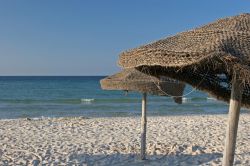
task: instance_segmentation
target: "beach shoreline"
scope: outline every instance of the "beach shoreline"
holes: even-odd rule
[[[148,116],[147,141],[147,160],[143,161],[139,160],[140,146],[140,117],[118,117],[96,118],[75,117],[30,119],[24,119],[0,120],[0,165],[26,165],[30,164],[37,165],[41,164],[48,165],[54,164],[55,165],[221,165],[227,120],[227,114],[206,115]],[[239,124],[235,161],[235,165],[250,165],[250,135],[249,131],[250,127],[250,114],[241,114]]]

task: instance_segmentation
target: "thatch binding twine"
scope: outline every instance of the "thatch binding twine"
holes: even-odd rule
[[[141,72],[135,69],[126,69],[124,70],[111,76],[109,76],[105,78],[100,81],[102,89],[111,90],[135,91],[143,93],[149,93],[154,95],[169,96],[176,96],[174,97],[173,97],[176,103],[182,103],[182,97],[185,86],[184,84],[172,79],[168,78],[164,76],[158,77],[151,76]]]
[[[228,102],[230,98],[231,82],[233,77],[237,77],[244,85],[244,89],[242,102],[243,106],[250,108],[250,14],[243,14],[218,20],[210,24],[185,32],[180,33],[174,36],[170,37],[121,53],[118,64],[124,68],[129,68],[136,67],[140,70],[145,69],[153,75],[157,76],[162,75],[180,80],[186,82],[199,89],[206,91],[217,98]]]

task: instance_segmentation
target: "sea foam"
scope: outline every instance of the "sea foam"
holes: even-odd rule
[[[95,99],[81,99],[81,103],[91,103],[95,101]]]

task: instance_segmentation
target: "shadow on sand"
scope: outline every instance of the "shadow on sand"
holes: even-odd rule
[[[72,165],[93,166],[149,166],[153,165],[158,166],[180,166],[184,165],[188,166],[192,165],[192,166],[205,164],[205,163],[218,159],[222,157],[222,153],[206,153],[194,155],[181,154],[175,155],[149,155],[147,156],[147,160],[140,160],[139,155],[137,154],[126,154],[115,153],[115,154],[104,155],[100,155],[78,154],[71,154],[70,157],[70,161],[67,165]]]

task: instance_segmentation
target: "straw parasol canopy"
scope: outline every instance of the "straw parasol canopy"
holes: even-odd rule
[[[242,105],[250,109],[250,14],[242,14],[236,16],[220,19],[210,24],[185,32],[180,33],[174,36],[170,37],[133,49],[121,53],[118,64],[124,68],[138,67],[141,70],[145,69],[149,74],[156,75],[165,75],[188,83],[199,89],[207,92],[218,99],[229,102],[231,87],[231,80],[235,75],[236,72],[240,80],[245,84],[243,94]]]
[[[147,111],[147,96],[146,94],[148,93],[156,95],[173,96],[175,102],[181,104],[182,102],[182,97],[185,86],[185,84],[181,83],[178,81],[168,78],[164,76],[160,77],[151,76],[141,72],[133,68],[129,69],[126,69],[114,75],[105,78],[100,81],[102,89],[111,90],[137,91],[143,93],[142,104],[141,130],[141,158],[142,160],[146,159],[146,133],[147,119],[146,115]]]
[[[137,70],[132,68],[133,69],[126,69],[118,73],[111,76],[109,76],[105,78],[100,81],[102,89],[111,90],[135,91],[143,93],[149,93],[154,95],[165,96],[174,96],[173,98],[175,102],[181,104],[182,102],[182,97],[185,86],[185,84],[181,83],[178,81],[162,76],[159,78],[152,76],[148,75]]]
[[[241,105],[250,109],[250,14],[241,14],[239,15],[225,18],[195,29],[185,32],[180,33],[174,36],[165,38],[161,40],[133,49],[121,53],[118,64],[124,68],[136,68],[148,74],[155,75],[164,75],[190,84],[198,89],[205,91],[220,100],[230,102],[228,127],[223,161],[223,165],[227,166],[233,164],[233,160],[240,109]]]

